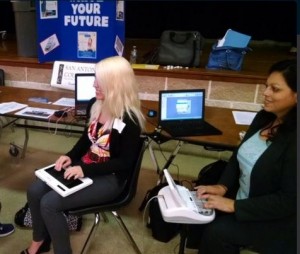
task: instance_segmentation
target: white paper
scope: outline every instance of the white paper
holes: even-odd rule
[[[47,119],[52,115],[54,114],[55,110],[42,108],[28,107],[25,108],[15,113],[15,115],[19,115],[23,116],[32,117],[36,118]]]
[[[75,105],[75,99],[73,98],[69,98],[63,97],[61,98],[51,104],[56,105],[57,105],[69,107],[74,107]]]
[[[15,102],[7,102],[5,103],[1,103],[0,106],[0,114],[4,114],[10,112],[11,112],[22,109],[23,108],[28,106],[26,104],[22,104]]]
[[[243,125],[250,125],[254,118],[257,113],[255,112],[239,111],[232,111],[234,119],[236,124]]]

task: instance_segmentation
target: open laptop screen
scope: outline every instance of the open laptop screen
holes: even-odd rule
[[[95,75],[92,73],[86,73],[78,74],[79,73],[75,74],[75,115],[86,115],[86,108],[91,98],[95,97],[95,90],[93,86],[94,85]]]
[[[175,120],[199,120],[204,119],[204,115],[205,89],[194,89],[192,90],[167,90],[159,91],[159,105],[160,121]]]

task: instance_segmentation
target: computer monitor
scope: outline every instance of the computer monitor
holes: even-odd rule
[[[95,79],[95,74],[93,73],[78,73],[76,74],[75,75],[75,115],[78,116],[86,116],[87,112],[86,113],[87,106],[91,98],[95,97],[95,88],[93,87]]]

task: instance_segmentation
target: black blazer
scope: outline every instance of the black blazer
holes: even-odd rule
[[[278,222],[281,220],[284,223],[291,220],[296,223],[297,189],[297,135],[296,126],[290,130],[278,135],[257,161],[254,166],[251,174],[249,198],[235,201],[235,215],[237,220],[242,221],[270,221],[274,220]],[[237,159],[237,150],[233,154],[223,174],[220,179],[219,183],[225,185],[230,189],[237,185],[239,179],[240,171]],[[265,126],[270,119],[270,114],[263,110],[258,113],[246,134],[243,143],[256,132]]]
[[[113,128],[110,135],[110,160],[106,162],[100,163],[85,164],[81,161],[81,157],[86,153],[92,144],[88,137],[87,131],[88,127],[86,127],[81,137],[74,146],[66,155],[70,157],[72,161],[72,165],[81,165],[84,175],[92,178],[98,176],[115,173],[118,178],[121,182],[126,180],[130,172],[134,167],[137,153],[138,154],[141,129],[139,125],[137,120],[134,121],[126,114],[122,121],[126,124],[123,130],[120,134],[116,129]],[[88,111],[88,117],[89,115],[90,107],[95,101],[95,99],[91,99],[91,104]]]

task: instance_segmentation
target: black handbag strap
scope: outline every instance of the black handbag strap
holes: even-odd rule
[[[178,34],[174,32],[170,32],[170,40],[175,43],[180,44],[184,44],[189,40],[192,35],[191,33],[181,33],[179,36]]]
[[[188,65],[193,67],[194,65],[195,58],[196,56],[197,44],[197,40],[198,38],[196,37],[200,36],[198,33],[194,32],[193,35],[194,36],[193,41],[193,54],[190,64]]]

